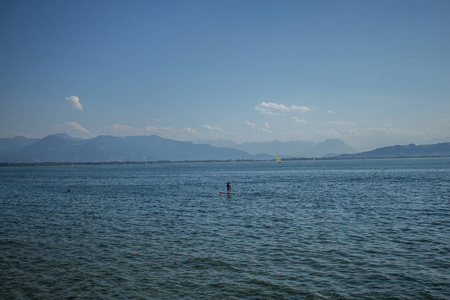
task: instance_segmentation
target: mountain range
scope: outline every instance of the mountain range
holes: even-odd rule
[[[442,143],[430,145],[415,145],[395,146],[380,148],[370,151],[357,153],[342,141],[337,139],[326,140],[320,143],[305,141],[279,142],[281,141],[236,144],[232,141],[221,140],[211,141],[196,142],[197,143],[179,141],[162,138],[156,135],[148,136],[130,136],[124,137],[100,136],[90,139],[80,139],[71,137],[66,134],[54,134],[41,139],[29,139],[22,137],[0,139],[0,162],[7,163],[73,162],[71,163],[97,162],[160,161],[197,161],[220,160],[265,160],[272,159],[276,156],[296,158],[325,157],[348,158],[408,157],[413,156],[450,156],[450,143]]]
[[[234,160],[238,159],[257,160],[272,159],[276,156],[287,157],[321,157],[325,155],[332,156],[342,153],[354,153],[352,149],[340,140],[327,140],[321,143],[317,143],[306,141],[280,142],[280,141],[238,144],[232,141],[219,140],[191,143],[162,138],[158,136],[132,136],[124,137],[100,136],[90,139],[77,139],[63,133],[48,136],[42,139],[28,139],[24,137],[17,137],[9,139],[0,139],[0,162],[98,162],[117,161],[121,162],[128,161],[175,161],[198,160]]]
[[[310,141],[296,141],[282,142],[277,140],[269,142],[250,142],[238,144],[233,141],[220,139],[218,140],[205,140],[193,141],[196,143],[203,143],[218,147],[227,147],[237,149],[255,155],[261,153],[266,153],[273,156],[305,158],[332,157],[344,153],[355,153],[356,151],[339,139],[329,139],[319,143],[317,143]]]
[[[207,145],[199,145],[191,143],[166,139],[154,135],[150,136],[132,136],[124,137],[100,136],[90,139],[77,139],[64,134],[49,135],[41,140],[32,140],[21,137],[9,139],[0,139],[0,162],[104,162],[117,161],[121,162],[130,161],[171,161],[204,160],[271,159],[271,155],[254,155],[231,148],[220,148]]]
[[[445,142],[447,143],[442,143],[426,145],[417,145],[413,144],[405,145],[398,145],[380,148],[373,150],[359,153],[351,154],[343,154],[336,157],[337,158],[379,158],[402,157],[413,157],[436,156],[450,156],[450,142]]]

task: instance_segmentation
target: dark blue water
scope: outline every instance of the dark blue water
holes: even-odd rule
[[[450,299],[450,158],[429,159],[357,160],[330,161],[264,162],[44,167],[0,167],[0,299],[118,298],[161,299],[426,299]],[[218,195],[226,189],[226,181],[231,181],[233,190],[241,194],[230,197]]]

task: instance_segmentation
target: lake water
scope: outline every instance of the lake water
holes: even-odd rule
[[[205,163],[133,165],[31,167],[0,167],[0,299],[59,299],[64,298],[103,299],[366,299],[450,299],[450,159],[446,158],[416,159],[313,161]],[[239,195],[219,196],[226,188],[227,180]]]

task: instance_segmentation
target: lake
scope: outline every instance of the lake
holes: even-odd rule
[[[328,299],[450,299],[450,158],[419,158],[413,159],[342,160],[258,162],[185,163],[126,165],[0,167],[0,299],[51,299],[72,298],[95,299]],[[236,195],[220,196],[229,180]]]

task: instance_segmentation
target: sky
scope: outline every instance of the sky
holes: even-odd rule
[[[233,140],[237,143],[274,140],[287,141],[307,140],[317,142],[336,137],[360,151],[398,144],[425,144],[435,139],[450,139],[450,0],[367,0],[361,1],[289,0],[145,1],[0,0],[0,138],[19,136],[39,138],[52,134],[64,132],[74,137],[91,138],[100,135],[126,136],[135,135],[158,135],[165,138],[189,141],[219,139]]]

